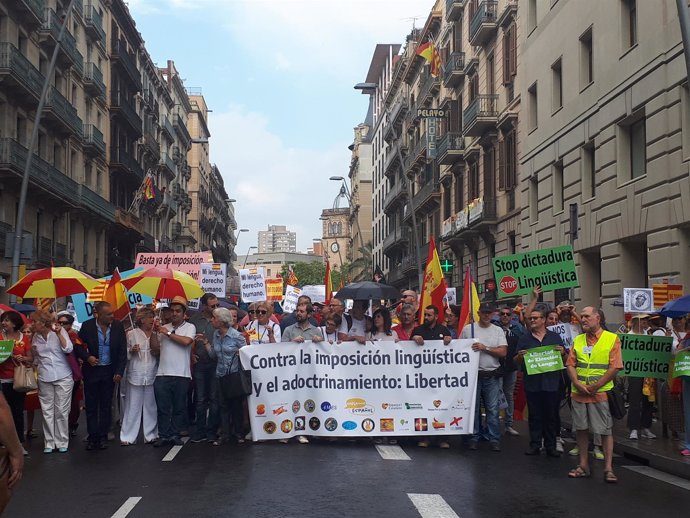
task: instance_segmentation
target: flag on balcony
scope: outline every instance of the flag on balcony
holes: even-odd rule
[[[385,284],[386,282],[383,272],[379,265],[377,264],[374,271],[373,277],[373,281],[376,282]]]
[[[429,249],[424,274],[420,304],[421,311],[419,311],[420,317],[420,326],[424,321],[424,313],[423,309],[430,305],[435,305],[441,315],[444,307],[444,300],[447,290],[438,255],[433,236],[429,243]]]
[[[418,47],[416,54],[423,57],[430,64],[431,68],[430,72],[433,77],[437,77],[440,73],[441,65],[442,67],[441,57],[437,47],[430,40]]]
[[[293,270],[293,269],[292,265],[288,265],[288,277],[287,284],[288,284],[292,286],[297,286],[297,285],[299,281]]]
[[[144,199],[148,201],[154,198],[156,194],[156,189],[154,181],[152,175],[147,175],[144,181]]]
[[[325,288],[325,303],[328,304],[332,297],[332,280],[330,266],[330,264],[327,260],[326,265],[324,282]]]
[[[463,296],[460,314],[458,324],[458,337],[462,330],[470,321],[470,316],[472,319],[472,323],[479,321],[479,307],[480,303],[475,283],[473,281],[469,266],[468,266],[465,273],[463,287]]]

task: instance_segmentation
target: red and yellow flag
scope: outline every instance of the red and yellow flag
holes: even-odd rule
[[[440,73],[442,65],[441,57],[437,47],[430,41],[428,41],[417,48],[416,54],[423,57],[430,64],[431,68],[430,72],[433,77],[437,77]]]
[[[101,301],[108,302],[113,308],[115,318],[119,320],[126,318],[130,311],[129,302],[125,288],[121,282],[120,271],[116,268],[110,280],[99,279],[99,285],[94,288],[89,292],[87,297],[89,301]]]
[[[441,315],[444,307],[444,299],[447,289],[436,248],[433,236],[430,241],[423,281],[420,303],[420,325],[424,320],[424,313],[423,309],[430,305],[435,305]]]
[[[292,268],[292,266],[288,266],[288,277],[287,284],[291,285],[292,286],[297,286],[297,285],[299,281]]]
[[[331,275],[330,264],[327,260],[326,265],[324,282],[325,288],[325,303],[328,304],[332,297],[332,280]]]
[[[462,330],[470,321],[470,317],[472,318],[472,322],[477,322],[479,319],[479,307],[480,303],[475,283],[473,281],[469,266],[468,268],[467,266],[464,278],[463,287],[463,296],[460,314],[458,322],[458,337]]]
[[[149,201],[155,197],[155,185],[152,176],[148,175],[145,180],[144,199]]]

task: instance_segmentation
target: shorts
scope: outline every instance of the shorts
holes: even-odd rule
[[[608,401],[604,401],[593,403],[583,403],[573,400],[572,405],[573,428],[576,430],[588,430],[592,433],[603,435],[611,435],[612,431],[613,421],[610,411]]]

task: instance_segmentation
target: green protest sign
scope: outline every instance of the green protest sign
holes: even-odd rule
[[[684,376],[690,376],[690,351],[684,351],[677,354],[675,361],[673,373],[673,377]]]
[[[11,356],[13,349],[15,345],[15,340],[0,340],[0,364],[6,360]]]
[[[528,375],[540,374],[564,369],[561,354],[557,351],[553,345],[550,345],[529,349],[524,356],[524,362]]]
[[[529,294],[535,286],[541,286],[542,290],[548,291],[579,286],[574,259],[574,253],[571,245],[570,245],[524,253],[493,258],[493,266],[499,298]]]
[[[669,367],[672,356],[672,338],[663,336],[653,336],[630,334],[619,334],[622,351],[622,358],[624,367],[622,375],[636,377],[666,378],[669,373]]]

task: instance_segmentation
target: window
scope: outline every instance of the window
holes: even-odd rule
[[[528,33],[532,31],[536,28],[537,24],[537,0],[529,0],[528,5]]]
[[[464,207],[464,179],[462,173],[454,178],[455,190],[455,212],[460,212]]]
[[[490,54],[487,58],[486,65],[487,94],[493,95],[495,92],[495,68],[494,64],[495,62],[494,58],[494,54]]]
[[[553,197],[552,195],[553,203],[553,209],[554,215],[560,213],[564,210],[564,170],[562,161],[559,161],[553,164]]]
[[[517,253],[516,240],[516,236],[514,232],[512,232],[508,234],[509,242],[509,254],[513,254]]]
[[[499,182],[498,189],[507,192],[507,208],[510,212],[515,209],[515,189],[517,182],[517,167],[516,130],[513,128],[504,133],[503,140],[499,145]]]
[[[594,81],[593,51],[592,28],[590,27],[580,38],[580,86],[582,90]]]
[[[475,199],[479,197],[479,168],[477,162],[471,162],[469,165],[469,175],[468,182],[469,180],[468,190],[469,200],[470,202]]]
[[[513,21],[504,32],[503,39],[503,83],[506,87],[507,97],[508,102],[512,101],[514,97],[514,79],[517,73],[517,49],[516,26]]]
[[[557,111],[563,106],[563,95],[562,72],[562,58],[560,58],[551,66],[552,74],[552,113]]]
[[[538,179],[536,175],[535,175],[530,178],[529,185],[529,205],[530,223],[537,223],[539,218],[538,203]]]
[[[638,44],[637,21],[637,0],[621,0],[622,13],[621,11],[622,39],[623,49],[626,50]]]
[[[470,77],[468,83],[468,105],[479,95],[479,79],[477,74],[473,73]]]
[[[616,145],[618,173],[618,179],[619,183],[623,183],[632,179],[638,178],[646,174],[646,121],[644,112],[634,114],[623,121],[616,128]]]
[[[636,178],[642,176],[646,173],[646,122],[644,117],[630,126],[630,151],[631,177]]]
[[[536,129],[538,125],[538,110],[537,81],[528,88],[529,102],[529,131]]]
[[[593,140],[581,147],[581,167],[582,189],[582,195],[584,200],[594,198],[596,191],[596,187],[595,150]]]

